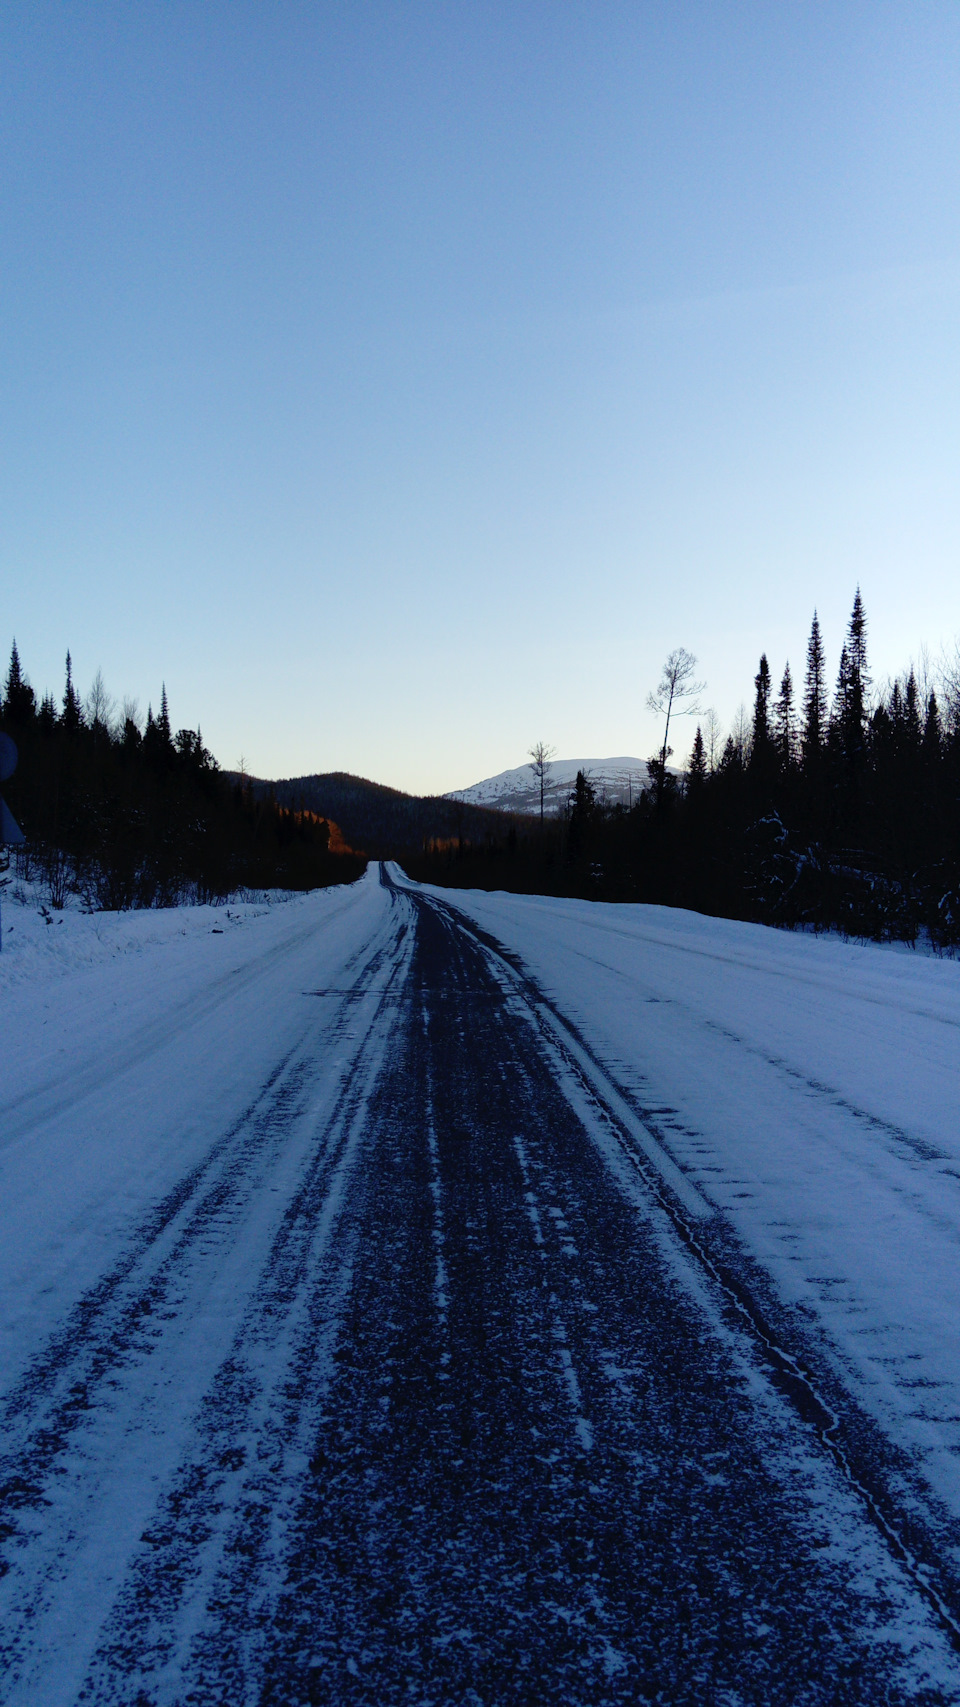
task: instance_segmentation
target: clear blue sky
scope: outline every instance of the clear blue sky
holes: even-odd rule
[[[670,647],[694,650],[724,723],[750,695],[760,649],[799,678],[812,609],[819,606],[832,676],[856,583],[863,588],[876,676],[960,633],[960,7],[955,0],[595,3],[292,3],[8,2],[0,11],[0,572],[3,650],[14,633],[34,686],[59,691],[68,644],[82,690],[100,665],[110,690],[156,701],[165,679],[174,723],[199,724],[220,761],[271,776],[342,767],[414,790],[450,789],[520,761],[540,736],[571,756],[653,751],[658,731],[643,704]]]

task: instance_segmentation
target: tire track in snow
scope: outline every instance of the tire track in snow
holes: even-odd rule
[[[142,1025],[131,1038],[115,1047],[106,1058],[82,1068],[72,1067],[4,1102],[2,1147],[18,1141],[52,1117],[58,1117],[144,1061],[205,1020],[292,955],[301,951],[306,941],[321,938],[339,916],[353,905],[349,889],[340,904],[332,907],[315,923],[295,930],[251,960],[228,971],[171,1011]]]
[[[422,903],[449,912],[486,952],[506,988],[515,990],[559,1067],[580,1090],[575,1100],[617,1175],[623,1178],[616,1151],[627,1157],[690,1256],[718,1290],[733,1318],[751,1338],[776,1386],[827,1451],[896,1561],[906,1572],[940,1624],[953,1648],[960,1654],[960,1580],[950,1566],[957,1539],[949,1520],[922,1491],[905,1455],[884,1437],[809,1344],[809,1336],[784,1317],[773,1326],[768,1287],[764,1301],[749,1284],[750,1262],[732,1248],[730,1229],[720,1227],[721,1217],[691,1185],[664,1146],[656,1124],[631,1106],[632,1099],[594,1054],[579,1029],[545,995],[520,959],[453,904],[425,896]],[[768,1062],[891,1137],[917,1148],[906,1135],[771,1057]],[[908,1500],[897,1496],[907,1483]]]
[[[608,1704],[647,1701],[786,1704],[956,1699],[956,1672],[931,1621],[821,1454],[797,1444],[794,1420],[715,1325],[718,1316],[664,1262],[655,1198],[619,1191],[556,1070],[556,1060],[474,938],[423,898],[413,979],[423,993],[427,1024],[409,1006],[405,1036],[385,1075],[368,1144],[363,1193],[354,1197],[355,1257],[341,1336],[261,1674],[246,1677],[247,1696],[271,1707],[303,1702],[446,1707],[453,1702]],[[221,1678],[211,1657],[202,1681],[189,1670],[191,1698],[210,1707],[238,1690],[239,1677]],[[937,1683],[924,1680],[924,1659],[900,1676],[897,1646],[940,1657]],[[437,1206],[444,1230],[444,1311],[438,1311]]]
[[[139,1229],[120,1264],[76,1307],[69,1321],[6,1399],[3,1420],[6,1445],[0,1477],[4,1579],[0,1581],[0,1652],[5,1668],[0,1699],[74,1702],[93,1640],[164,1481],[188,1443],[194,1413],[242,1322],[243,1305],[264,1266],[263,1302],[274,1329],[281,1318],[292,1332],[311,1225],[331,1214],[348,1181],[361,1105],[378,1067],[407,958],[393,920],[387,941],[376,941],[355,968],[362,1001],[340,1001],[332,1015],[311,1014],[298,1044],[276,1067],[257,1099]],[[55,1650],[31,1638],[55,1605],[61,1635]],[[342,1045],[348,1021],[355,1038],[345,1053]],[[330,1052],[338,1054],[339,1070],[330,1073]]]
[[[290,1167],[241,1310],[188,1313],[205,1282],[235,1296],[247,1246],[227,1202],[168,1270],[172,1314],[160,1328],[175,1371],[178,1333],[210,1360],[196,1393],[168,1390],[145,1448],[168,1450],[112,1581],[82,1605],[49,1573],[38,1572],[36,1647],[7,1699],[53,1707],[287,1706],[316,1702],[328,1707],[450,1707],[450,1702],[597,1707],[657,1700],[679,1707],[733,1700],[756,1707],[846,1707],[959,1700],[950,1653],[843,1482],[760,1377],[743,1329],[725,1327],[716,1283],[685,1254],[641,1168],[654,1166],[627,1126],[611,1123],[572,1052],[562,1057],[543,1014],[456,913],[398,894],[383,989],[339,1006],[341,1032],[362,1032],[340,1100],[309,1109],[310,1057],[306,1046],[288,1064],[307,1073],[259,1147],[285,1144]],[[93,1412],[111,1425],[111,1378],[139,1424],[133,1387],[149,1356],[137,1347],[103,1375]],[[64,1460],[78,1481],[84,1470],[81,1423]],[[282,1176],[263,1163],[248,1208]],[[112,1467],[103,1441],[90,1491],[109,1482]],[[99,1515],[78,1501],[78,1532]],[[713,1238],[714,1222],[691,1216],[699,1236]]]

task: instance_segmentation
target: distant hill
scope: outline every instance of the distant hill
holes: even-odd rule
[[[634,756],[602,759],[555,760],[550,763],[544,794],[544,811],[554,816],[566,805],[578,771],[583,770],[589,777],[599,797],[609,804],[634,802],[649,784],[648,765]],[[446,798],[472,805],[523,814],[539,813],[540,805],[539,783],[528,763],[449,794]]]
[[[271,781],[247,777],[256,797],[275,799],[278,805],[312,812],[335,822],[348,845],[373,857],[387,857],[413,851],[420,852],[426,841],[462,839],[476,843],[504,837],[504,812],[448,797],[419,797],[339,771]],[[232,781],[240,781],[239,773],[231,773]]]

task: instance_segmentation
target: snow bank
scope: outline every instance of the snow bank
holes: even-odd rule
[[[261,917],[279,905],[302,904],[307,897],[287,891],[260,891],[254,896],[245,892],[222,906],[186,906],[118,912],[88,912],[74,896],[63,910],[53,910],[45,901],[41,884],[11,883],[0,891],[0,925],[2,929],[2,951],[0,955],[0,992],[23,983],[35,984],[80,969],[163,945],[193,941],[212,932],[226,933]]]

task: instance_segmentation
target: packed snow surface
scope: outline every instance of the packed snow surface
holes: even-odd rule
[[[616,1079],[653,1109],[660,1142],[689,1182],[729,1221],[781,1294],[820,1325],[837,1363],[863,1404],[921,1465],[929,1484],[960,1518],[960,964],[899,949],[792,933],[665,908],[458,892],[455,903],[522,958],[556,1006],[580,1028]]]
[[[415,1687],[429,1700],[545,1698],[597,1702],[663,1700],[960,1701],[960,964],[662,909],[422,888],[373,865],[360,883],[287,900],[125,915],[51,914],[4,894],[0,992],[0,1550],[0,1702],[22,1704],[341,1699],[394,1707]],[[503,1672],[526,1652],[531,1676]]]
[[[578,772],[582,770],[593,784],[599,797],[612,804],[618,802],[627,805],[636,800],[649,781],[647,763],[634,757],[617,757],[602,759],[557,759],[549,762],[544,789],[544,809],[553,816],[566,806]],[[540,784],[528,763],[448,794],[447,798],[461,800],[466,803],[525,813],[540,812]]]

